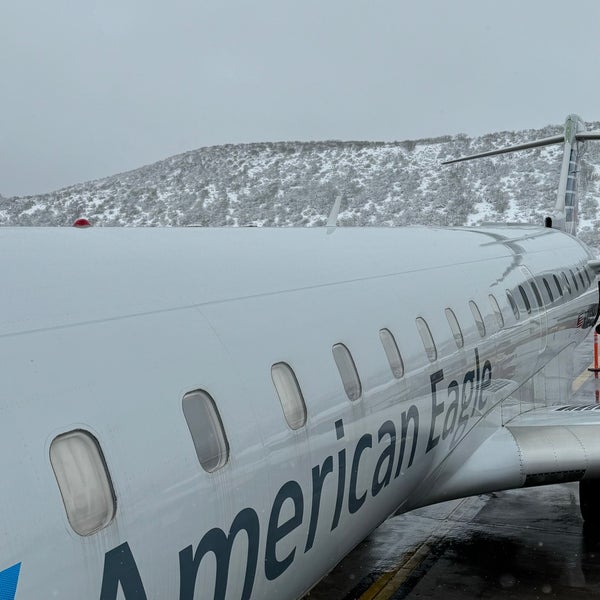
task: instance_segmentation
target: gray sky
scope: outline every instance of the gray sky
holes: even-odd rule
[[[135,168],[201,146],[238,142],[323,139],[400,140],[462,132],[474,134],[559,124],[572,111],[589,120],[600,120],[600,2],[594,0],[228,0],[23,0],[2,3],[0,10],[0,192],[4,196],[38,193]]]

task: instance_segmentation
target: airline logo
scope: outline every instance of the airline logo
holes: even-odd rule
[[[470,421],[484,409],[489,398],[487,390],[492,383],[492,363],[488,360],[482,360],[476,347],[471,368],[453,380],[441,369],[430,375],[431,397],[431,411],[420,411],[416,403],[406,407],[392,420],[388,419],[376,430],[365,433],[355,441],[347,442],[343,419],[334,422],[338,448],[311,469],[311,489],[304,489],[298,481],[291,479],[282,485],[267,512],[246,506],[236,514],[228,530],[215,527],[206,532],[197,544],[185,547],[179,553],[179,600],[194,600],[206,582],[197,582],[201,565],[206,555],[215,567],[214,600],[226,600],[229,585],[230,571],[244,582],[240,600],[251,600],[257,575],[273,582],[290,568],[300,555],[309,552],[315,543],[319,523],[331,532],[338,527],[343,516],[355,514],[366,504],[438,445],[445,443],[451,449],[465,435]],[[119,588],[127,600],[147,600],[146,592],[134,557],[127,541],[106,553],[101,587],[100,600],[118,600]],[[289,548],[285,557],[277,545],[298,528],[303,528],[305,537],[299,545]],[[231,556],[239,535],[246,541],[246,561],[233,563]],[[375,460],[371,459],[372,471],[361,488],[358,475],[360,468],[365,469],[369,453],[379,453]],[[325,510],[323,492],[328,485],[332,492],[330,510]],[[417,443],[427,429],[422,422],[430,416],[428,443]],[[266,512],[269,516],[266,523],[258,515]]]
[[[16,592],[20,571],[21,563],[18,563],[0,572],[0,600],[14,600]]]

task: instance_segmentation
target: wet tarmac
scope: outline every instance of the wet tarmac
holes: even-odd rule
[[[578,483],[506,491],[453,501],[413,511],[385,522],[340,563],[305,599],[322,600],[456,599],[470,598],[531,600],[544,598],[565,599],[600,598],[600,534],[588,531],[584,526],[579,511]],[[581,376],[575,383],[574,403],[594,403],[600,381],[586,371],[592,356],[591,336],[590,341],[577,350],[576,363]]]

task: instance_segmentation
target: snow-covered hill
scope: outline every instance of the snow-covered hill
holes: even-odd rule
[[[550,126],[543,129],[496,133],[474,138],[463,135],[389,143],[371,142],[287,142],[216,146],[195,150],[128,172],[37,196],[0,198],[0,225],[67,225],[80,216],[85,216],[96,225],[143,226],[196,224],[221,226],[238,225],[310,226],[324,224],[337,194],[343,194],[339,225],[476,224],[485,221],[522,221],[538,223],[554,204],[560,159],[560,147],[554,146],[449,166],[441,166],[439,162],[449,158],[561,133],[561,126]],[[600,249],[598,202],[600,196],[600,144],[589,143],[580,174],[580,236]],[[589,128],[600,128],[600,123],[590,123]]]

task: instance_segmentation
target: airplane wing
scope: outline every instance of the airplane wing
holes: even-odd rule
[[[600,404],[585,405],[564,405],[535,409],[517,416],[487,438],[483,437],[465,446],[459,445],[449,455],[435,475],[435,484],[430,480],[424,485],[413,508],[425,504],[421,501],[426,498],[428,503],[507,489],[600,478]]]

